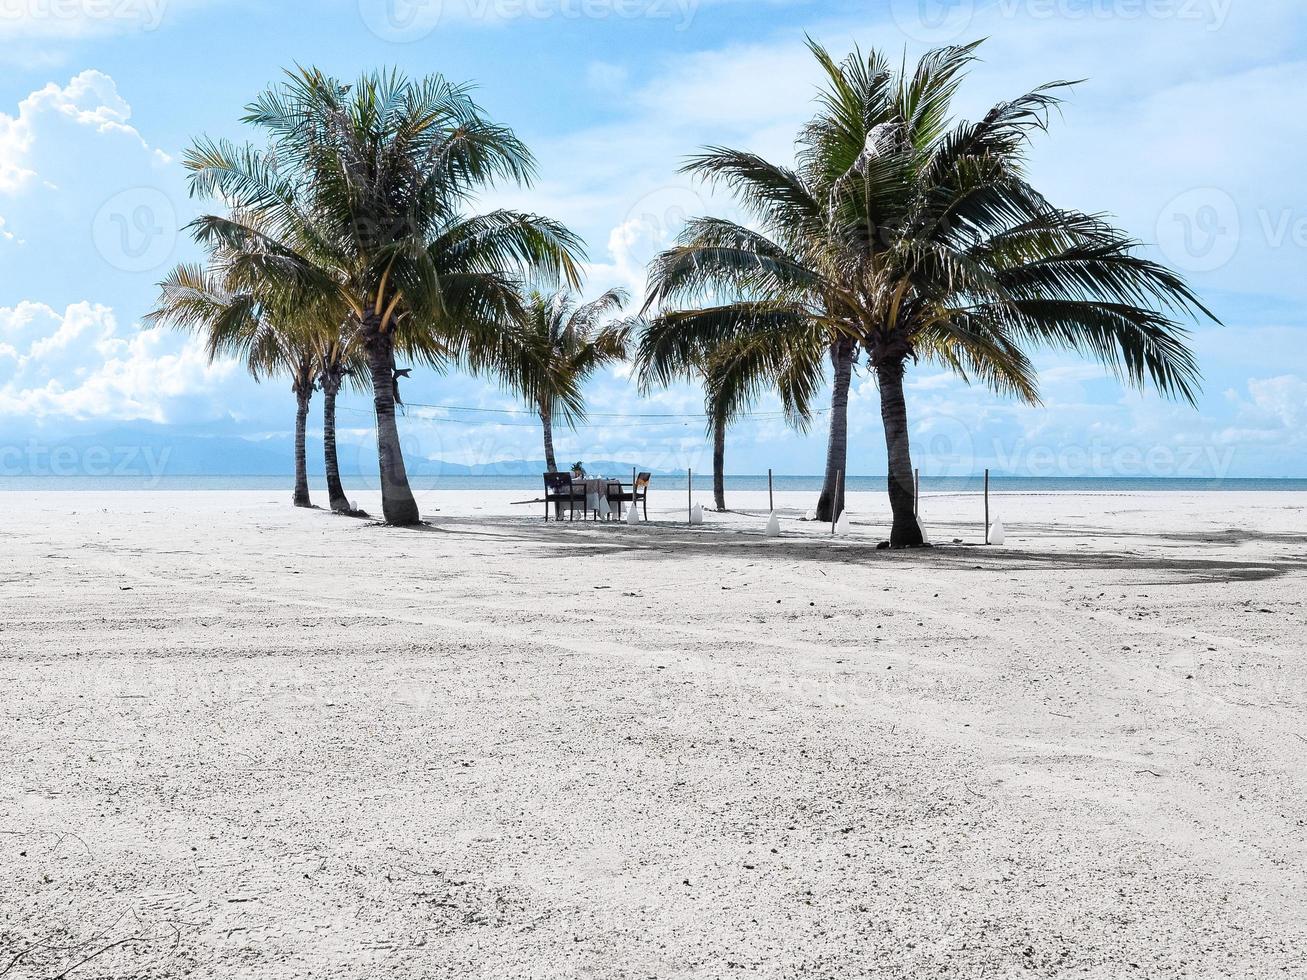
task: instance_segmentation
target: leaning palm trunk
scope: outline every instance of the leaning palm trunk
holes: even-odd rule
[[[296,392],[297,406],[295,448],[295,488],[293,502],[295,507],[312,507],[307,474],[306,439],[307,421],[311,398],[311,390]]]
[[[719,513],[726,510],[724,478],[724,465],[726,441],[726,423],[722,420],[716,419],[712,422],[714,443],[713,456],[713,482],[715,505]]]
[[[380,317],[370,315],[364,322],[365,347],[374,394],[383,513],[386,523],[393,526],[413,526],[421,523],[420,513],[408,482],[396,420],[395,379],[392,336],[380,332]]]
[[[331,510],[336,513],[348,513],[351,509],[349,501],[345,494],[339,470],[336,431],[336,406],[337,396],[341,386],[341,378],[334,372],[329,370],[324,372],[321,384],[324,398],[324,463]]]
[[[818,520],[828,523],[838,519],[845,509],[845,484],[847,476],[848,436],[848,409],[855,350],[852,341],[841,340],[832,345],[831,355],[834,371],[830,434],[824,483],[817,509]]]
[[[924,541],[916,511],[915,491],[903,381],[905,372],[905,358],[899,356],[880,361],[876,365],[881,395],[882,416],[888,456],[888,487],[893,519],[890,546],[894,549],[921,547]]]
[[[540,410],[540,417],[542,422],[546,465],[549,472],[558,472],[552,430],[552,414],[547,407],[542,406]]]

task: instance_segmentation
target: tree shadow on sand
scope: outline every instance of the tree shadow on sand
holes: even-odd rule
[[[650,561],[732,557],[809,562],[818,565],[860,565],[891,568],[940,568],[985,573],[1050,570],[1127,571],[1161,574],[1166,580],[1189,583],[1272,580],[1304,569],[1307,556],[1215,557],[1211,555],[1145,554],[1120,549],[1088,552],[1067,548],[984,547],[976,543],[948,543],[929,549],[901,552],[878,551],[879,537],[829,537],[812,532],[769,539],[759,530],[707,525],[693,528],[669,522],[651,522],[632,527],[615,522],[556,523],[522,517],[476,517],[442,517],[413,530],[504,542],[519,547],[524,560],[596,559],[637,554]],[[1178,544],[1217,544],[1235,547],[1245,543],[1307,544],[1305,537],[1237,531],[1201,534],[1105,534],[1099,529],[1096,537],[1135,537]],[[1022,526],[1024,530],[1069,538],[1083,536],[1079,528]]]

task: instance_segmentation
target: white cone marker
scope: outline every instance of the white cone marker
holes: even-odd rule
[[[766,531],[766,537],[771,538],[776,538],[781,536],[780,522],[777,513],[773,511],[770,516]]]
[[[1005,526],[1001,518],[997,518],[991,528],[990,539],[990,545],[1001,547],[1005,545],[1006,539],[1006,531]]]
[[[838,536],[845,537],[851,535],[851,520],[848,512],[846,510],[841,516],[837,523],[836,532]]]

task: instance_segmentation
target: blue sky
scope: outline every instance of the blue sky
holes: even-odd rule
[[[1018,476],[1307,476],[1307,354],[1303,342],[1307,255],[1307,117],[1298,106],[1307,84],[1307,9],[1292,0],[459,0],[335,0],[276,5],[252,0],[5,0],[0,13],[0,447],[46,447],[76,436],[145,424],[263,439],[287,435],[294,407],[284,382],[255,385],[234,364],[209,364],[192,340],[139,326],[167,266],[196,254],[176,229],[196,213],[178,159],[193,135],[240,136],[240,108],[286,66],[302,61],[346,77],[379,65],[476,81],[486,110],[527,139],[540,160],[540,179],[529,189],[499,188],[485,200],[562,218],[589,242],[591,292],[617,284],[639,293],[644,265],[690,214],[731,212],[731,204],[676,174],[677,161],[705,143],[727,144],[789,161],[795,129],[810,113],[816,73],[802,42],[807,32],[841,54],[856,43],[914,55],[935,44],[989,37],[958,107],[967,116],[1047,80],[1083,78],[1051,132],[1033,147],[1033,174],[1040,188],[1062,206],[1106,212],[1192,281],[1226,325],[1199,327],[1193,338],[1207,381],[1198,411],[1123,389],[1097,368],[1059,355],[1042,356],[1045,407],[1022,408],[921,365],[909,377],[916,455],[927,472],[962,475],[987,466]],[[703,469],[708,457],[700,422],[687,419],[655,424],[612,420],[559,436],[561,456]],[[442,422],[421,410],[403,423],[409,452],[465,463],[539,457],[538,435],[528,426]],[[727,468],[735,473],[821,471],[824,421],[805,437],[762,417],[739,426],[732,438]],[[591,409],[602,413],[695,413],[703,398],[689,386],[641,400],[621,369],[594,380]],[[852,399],[852,470],[868,475],[885,471],[875,386],[860,376]],[[513,408],[512,401],[478,380],[418,373],[406,397],[422,404]],[[342,438],[368,452],[368,399],[352,394],[342,408]]]

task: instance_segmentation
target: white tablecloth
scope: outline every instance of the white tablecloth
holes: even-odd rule
[[[605,478],[588,478],[581,480],[574,479],[574,487],[584,485],[587,504],[587,509],[592,512],[598,512],[602,514],[607,506],[608,494],[608,487],[612,484],[620,483],[620,480],[612,480]]]

